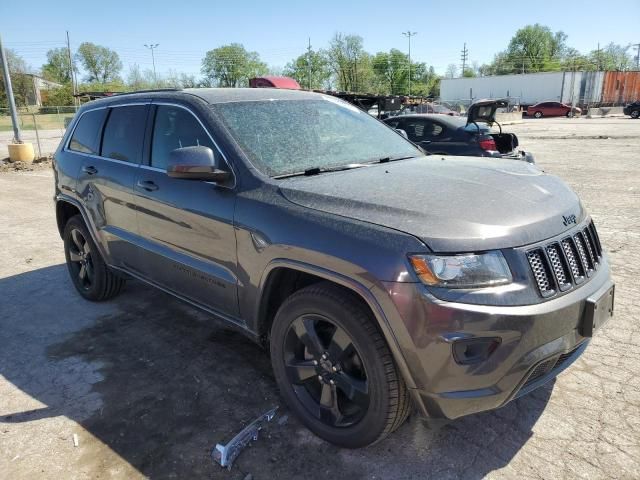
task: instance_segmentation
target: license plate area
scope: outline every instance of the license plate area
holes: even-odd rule
[[[612,286],[602,295],[598,298],[589,297],[586,301],[585,306],[585,310],[582,323],[582,336],[587,337],[592,337],[595,332],[613,316],[614,308],[614,296],[615,286]]]

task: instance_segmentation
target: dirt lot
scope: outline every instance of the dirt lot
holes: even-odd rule
[[[122,296],[102,305],[82,301],[68,280],[52,207],[52,175],[49,170],[0,174],[0,286],[0,476],[9,479],[60,478],[246,478],[374,478],[640,478],[640,155],[640,122],[626,119],[545,119],[507,127],[520,135],[522,146],[532,151],[543,168],[566,179],[578,191],[596,223],[612,260],[617,302],[615,318],[600,331],[580,360],[547,386],[496,411],[464,418],[438,431],[427,430],[414,418],[388,439],[372,447],[356,451],[340,450],[314,437],[282,408],[256,444],[244,451],[230,472],[212,464],[208,454],[215,443],[225,440],[256,415],[280,403],[266,353],[243,338],[222,328],[214,319],[140,283],[130,283]]]

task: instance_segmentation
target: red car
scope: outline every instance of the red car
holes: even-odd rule
[[[527,115],[532,116],[536,118],[540,118],[544,116],[568,116],[566,117],[576,116],[581,114],[581,109],[576,107],[572,111],[572,106],[557,102],[549,101],[547,102],[542,102],[527,108]]]

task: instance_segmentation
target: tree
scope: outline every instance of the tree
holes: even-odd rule
[[[445,75],[448,78],[455,78],[457,75],[458,69],[456,65],[454,64],[449,64],[447,67]]]
[[[467,67],[466,66],[464,70],[462,73],[462,77],[471,78],[476,77],[477,75],[473,68]]]
[[[9,70],[15,102],[17,106],[26,106],[28,102],[28,97],[33,91],[33,83],[32,78],[28,75],[30,68],[26,63],[23,58],[19,56],[16,52],[10,49],[6,49],[7,62]],[[4,78],[2,74],[2,67],[0,64],[0,106],[4,108],[9,106],[8,105],[4,82]]]
[[[336,33],[330,43],[329,48],[326,53],[329,66],[336,78],[337,89],[345,91],[362,91],[370,87],[373,75],[371,56],[364,50],[362,37],[355,35],[347,35],[340,33]]]
[[[74,104],[73,92],[71,84],[68,83],[56,88],[52,88],[46,91],[46,95],[43,91],[42,102],[43,106],[69,106]]]
[[[372,66],[374,74],[380,79],[385,88],[385,93],[394,94],[404,93],[408,91],[409,56],[397,49],[393,49],[388,52],[379,52],[372,58]],[[412,64],[412,80],[414,80],[418,72],[414,69]]]
[[[559,63],[566,48],[566,40],[567,36],[561,31],[553,33],[548,27],[538,24],[528,25],[518,30],[510,42],[507,48],[506,55],[512,73],[516,73],[520,70],[531,72],[536,72],[553,70],[559,68]]]
[[[63,84],[67,84],[72,82],[70,61],[68,51],[66,48],[56,48],[48,51],[47,54],[47,63],[42,66],[42,73],[44,78],[51,81]],[[73,67],[75,70],[75,65]]]
[[[122,69],[122,63],[117,53],[109,48],[88,42],[84,42],[79,46],[76,58],[82,65],[87,74],[85,78],[87,82],[96,82],[105,84],[119,80],[119,74]]]
[[[314,89],[322,89],[327,87],[331,77],[331,71],[328,60],[324,52],[311,50],[306,53],[299,56],[287,64],[286,64],[282,73],[285,75],[295,79],[299,84],[305,88]]]
[[[598,70],[606,70],[625,71],[633,69],[635,65],[634,57],[628,52],[630,47],[616,44],[612,42],[607,45],[601,50],[595,50],[590,53],[589,56],[590,61],[594,64],[594,68]]]
[[[250,52],[245,49],[243,45],[237,43],[233,43],[206,52],[205,57],[202,62],[202,72],[208,84],[223,87],[236,87],[247,86],[249,78],[266,75],[267,71],[267,65],[261,61],[258,52]]]

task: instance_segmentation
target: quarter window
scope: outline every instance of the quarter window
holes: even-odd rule
[[[217,156],[217,151],[208,135],[195,117],[185,109],[171,106],[159,105],[156,112],[153,134],[151,157],[151,166],[162,169],[166,169],[169,162],[170,153],[174,150],[190,146],[205,146],[211,148]]]
[[[80,118],[78,124],[75,129],[69,144],[69,149],[77,152],[98,155],[100,133],[107,110],[105,109],[99,109],[86,112]]]
[[[112,108],[105,127],[102,144],[101,155],[107,158],[135,163],[139,163],[141,159],[146,117],[146,111],[147,107],[143,105],[116,107]]]

